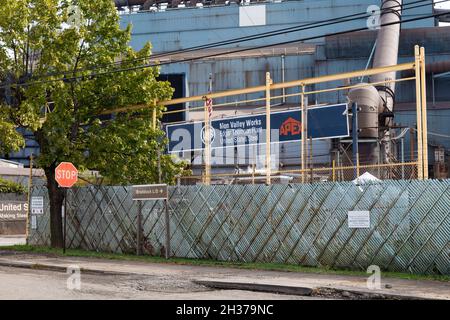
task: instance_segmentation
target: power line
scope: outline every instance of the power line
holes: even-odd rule
[[[343,16],[326,20],[321,20],[301,25],[261,33],[248,36],[234,38],[191,47],[179,50],[174,50],[141,58],[136,58],[125,62],[134,61],[139,61],[152,58],[158,58],[183,53],[218,47],[229,44],[232,44],[254,40],[270,37],[287,33],[302,31],[319,27],[332,25],[334,24],[351,21],[358,16],[363,15],[363,16],[356,19],[364,19],[372,16],[366,12],[362,12]],[[428,0],[420,0],[404,4],[383,8],[385,10],[389,10],[395,8],[402,7],[392,11],[407,10],[428,6],[442,2],[446,2],[449,0],[439,1],[434,3],[432,2],[408,8],[404,8],[404,6],[408,6],[419,3],[430,1]],[[117,62],[114,64],[119,64],[123,62]],[[344,19],[346,18],[354,18],[352,19]],[[316,25],[322,23],[322,25]]]
[[[315,36],[294,40],[247,48],[235,50],[225,53],[219,53],[186,59],[179,60],[162,63],[155,63],[121,69],[116,69],[98,73],[92,73],[88,75],[82,76],[65,77],[57,79],[53,79],[19,84],[13,84],[0,86],[0,88],[24,86],[29,86],[34,84],[49,83],[60,81],[68,81],[85,79],[89,80],[93,77],[128,71],[133,71],[152,67],[172,64],[176,63],[193,61],[236,53],[282,45],[322,38],[328,36],[332,36],[361,31],[369,29],[367,26],[363,28],[360,28]],[[248,36],[252,38],[242,40],[234,39],[227,41],[233,41],[242,42],[256,39],[257,37],[262,38],[268,37],[284,33],[294,32],[321,27],[319,26],[305,28],[302,26],[303,29],[284,32],[278,30],[274,32],[266,32],[272,35],[266,35]],[[383,24],[379,27],[411,22],[436,17],[448,14],[448,12],[444,13],[439,13],[405,20],[391,23]],[[217,46],[221,46],[224,41],[213,44],[200,46],[185,49],[176,52],[183,52],[187,50],[193,51],[200,50],[199,47],[205,48],[208,46],[212,47]],[[88,69],[80,69],[69,72],[59,73],[62,74],[73,74],[79,72],[88,71]],[[428,3],[403,9],[406,10],[429,5],[433,3]],[[331,25],[345,21],[338,21],[339,22],[328,23],[320,26]],[[50,77],[58,74],[47,75],[42,75],[38,78]],[[132,59],[127,61],[122,61],[119,63],[129,63],[134,61]],[[426,1],[427,0],[421,0],[409,4],[413,4]],[[450,1],[450,0],[442,0],[433,4]],[[146,57],[144,58],[136,58],[139,59],[147,59],[151,57]],[[332,19],[332,20],[341,19],[344,17]],[[349,16],[360,15],[362,14],[355,14]],[[164,53],[164,55],[169,54],[174,54],[172,53]],[[390,7],[390,8],[399,7],[397,6]],[[154,58],[159,56],[157,55],[152,57]],[[407,4],[403,4],[402,6],[409,5]],[[350,21],[354,19],[345,20]]]
[[[30,86],[36,84],[51,83],[59,81],[64,81],[66,82],[76,80],[84,80],[82,79],[90,80],[94,77],[96,77],[116,73],[140,70],[157,66],[174,64],[176,63],[193,61],[236,53],[258,49],[272,47],[278,45],[282,45],[311,40],[325,37],[334,36],[367,30],[369,27],[363,27],[344,31],[315,36],[294,40],[283,42],[248,48],[235,50],[225,54],[219,53],[182,60],[156,64],[149,64],[123,69],[117,69],[95,74],[95,73],[85,76],[79,76],[68,78],[63,78],[48,80],[31,82],[27,83],[6,85],[0,86],[2,88],[24,86]],[[443,12],[420,17],[405,20],[381,24],[380,27],[406,23],[437,17],[449,14],[450,10],[446,12]],[[445,0],[441,2],[446,2],[450,0]]]
[[[363,14],[363,16],[356,19],[361,19],[370,17],[371,15],[366,12],[359,13],[343,16],[331,19],[323,20],[302,25],[275,30],[248,36],[225,40],[213,43],[196,46],[180,50],[170,51],[152,56],[153,58],[158,57],[199,50],[200,49],[215,47],[227,44],[232,44],[242,42],[274,36],[292,32],[302,31],[323,26],[325,26],[356,20],[352,19],[340,20],[346,18],[354,18]],[[391,10],[397,12],[401,10],[408,10],[435,4],[442,2],[448,2],[448,0],[443,0],[433,3],[433,2],[407,8],[402,7],[429,1],[427,0],[420,0],[405,4],[397,5],[390,7],[383,8],[383,10],[388,10],[399,7],[399,9]],[[322,25],[314,26],[321,23],[325,23]]]
[[[125,63],[140,61],[152,58],[153,59],[178,54],[218,47],[229,44],[233,44],[243,42],[284,34],[293,32],[297,32],[306,30],[355,20],[356,19],[364,19],[372,16],[366,12],[359,13],[343,16],[331,19],[323,20],[306,24],[285,28],[247,36],[234,38],[211,43],[191,47],[179,50],[175,50],[149,56],[122,61],[115,62],[113,63],[100,65],[95,68],[87,68],[74,70],[76,72],[89,71],[112,65],[117,65]],[[447,2],[449,0],[443,0],[433,3],[433,2],[415,6],[408,8],[403,7],[423,2],[427,2],[431,0],[419,0],[409,3],[383,8],[383,10],[389,10],[400,6],[401,8],[392,11],[408,10],[431,5],[443,2]],[[73,71],[69,71],[49,74],[49,76],[68,74],[73,74]],[[356,17],[363,15],[362,17],[356,18]],[[344,19],[346,18],[353,18],[351,19]],[[322,23],[322,25],[316,25]]]
[[[428,110],[427,116],[430,117],[448,118],[450,118],[450,115],[438,114],[433,114],[430,112],[434,111],[438,112],[443,110]],[[408,113],[401,111],[396,111],[395,113],[399,116],[405,115],[408,116],[417,116],[417,114],[413,113]],[[449,110],[447,109],[442,109],[445,110]]]

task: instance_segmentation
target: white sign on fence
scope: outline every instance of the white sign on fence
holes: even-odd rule
[[[42,196],[33,196],[31,199],[31,214],[34,215],[43,215],[44,211],[44,200]]]
[[[31,229],[36,230],[37,228],[37,217],[34,215],[32,215],[31,218]]]
[[[370,212],[368,211],[349,211],[348,214],[348,227],[351,228],[370,228]]]

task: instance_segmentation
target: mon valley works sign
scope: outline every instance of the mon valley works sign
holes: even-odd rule
[[[211,149],[218,148],[265,144],[266,114],[257,114],[252,115],[215,119],[210,122]],[[337,104],[326,106],[312,107],[308,109],[307,120],[307,137],[315,140],[348,137],[349,129],[348,104]],[[200,150],[205,149],[205,125],[203,121],[189,123],[166,125],[166,133],[169,140],[168,151],[173,152]],[[271,133],[271,143],[282,143],[300,141],[302,132],[301,113],[300,107],[289,110],[271,113],[270,121]]]
[[[27,216],[28,206],[28,202],[24,201],[0,200],[0,221],[8,221],[26,220]]]

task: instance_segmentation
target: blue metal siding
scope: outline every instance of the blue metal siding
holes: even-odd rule
[[[381,1],[373,0],[359,0],[357,4],[352,0],[304,0],[302,1],[288,1],[280,3],[266,3],[266,19],[267,25],[252,27],[239,27],[239,6],[234,4],[227,6],[186,9],[168,10],[164,12],[152,12],[125,14],[121,16],[121,23],[123,27],[131,23],[133,27],[132,47],[139,49],[149,40],[152,44],[155,52],[165,52],[225,40],[232,38],[251,35],[299,25],[358,13],[365,12],[369,6],[374,4],[379,5]],[[366,27],[366,19],[360,19],[354,21],[282,35],[276,37],[245,42],[244,46],[251,46],[265,44],[269,41],[276,42],[295,40],[300,38],[356,28]],[[411,18],[418,14],[431,14],[431,6],[405,11],[405,18]],[[403,27],[409,28],[426,27],[434,26],[434,18],[407,24]]]
[[[430,109],[430,103],[428,106],[429,110],[427,111],[428,117],[427,126],[428,124],[429,162],[431,166],[434,161],[434,154],[432,146],[443,146],[446,150],[450,150],[450,129],[448,125],[450,118],[450,102],[447,109],[434,110]],[[395,122],[400,123],[404,126],[409,127],[414,127],[417,122],[415,111],[403,111],[395,113]],[[405,137],[405,157],[408,161],[410,158],[410,136],[408,133]],[[414,147],[415,153],[417,156],[417,142],[414,140]],[[443,137],[442,135],[447,136],[449,137]]]

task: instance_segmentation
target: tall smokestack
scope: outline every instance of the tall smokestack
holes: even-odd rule
[[[396,22],[401,22],[402,0],[384,0],[382,4],[380,21],[381,25],[392,23],[394,24],[384,26],[379,30],[377,40],[377,45],[374,57],[373,67],[380,67],[394,65],[398,64],[398,52],[401,24]],[[381,122],[379,125],[387,127],[391,127],[393,123],[393,112],[395,100],[395,83],[391,82],[377,87],[383,102],[380,106],[379,112],[388,115],[380,118]],[[390,139],[391,133],[389,128],[386,131],[380,132],[380,138],[384,139],[383,150],[383,162],[387,163],[390,162],[390,155],[393,156],[393,149]],[[373,83],[389,80],[396,80],[396,72],[388,72],[381,74],[375,75],[370,78],[370,82]]]

